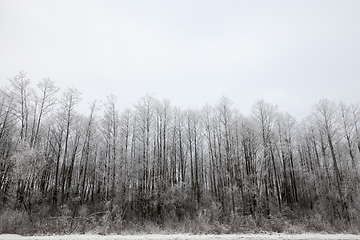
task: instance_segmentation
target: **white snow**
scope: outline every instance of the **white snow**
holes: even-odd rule
[[[60,240],[64,239],[68,240],[272,240],[278,239],[287,240],[285,239],[293,240],[291,239],[298,240],[302,239],[311,240],[321,240],[330,239],[335,240],[360,239],[360,235],[342,234],[312,234],[308,233],[304,234],[296,234],[292,235],[284,234],[276,234],[242,234],[220,235],[201,235],[179,234],[162,235],[158,234],[134,235],[109,235],[105,236],[99,235],[65,235],[43,236],[25,236],[7,234],[3,235],[0,235],[0,240]]]

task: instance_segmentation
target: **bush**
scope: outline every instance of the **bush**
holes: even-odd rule
[[[317,210],[301,211],[292,210],[286,207],[282,211],[266,217],[259,214],[256,219],[251,215],[244,215],[241,213],[224,214],[220,204],[212,203],[201,207],[195,206],[200,209],[192,214],[186,213],[181,219],[173,208],[170,212],[164,212],[164,219],[160,221],[150,220],[141,221],[135,218],[135,221],[123,219],[124,213],[120,208],[113,208],[111,211],[105,208],[98,212],[92,211],[91,206],[87,205],[79,206],[74,210],[67,205],[63,205],[55,209],[48,205],[44,204],[42,209],[39,205],[31,216],[26,212],[18,210],[4,210],[0,215],[0,234],[70,234],[75,233],[82,234],[89,233],[105,235],[110,234],[136,234],[140,233],[149,234],[170,234],[174,233],[207,234],[252,233],[275,232],[293,234],[300,234],[305,232],[328,233],[346,233],[359,234],[360,229],[359,218],[355,218],[355,214],[351,215],[352,221],[342,218],[337,218],[329,219],[326,211]]]
[[[1,214],[0,217],[0,234],[30,234],[33,232],[33,228],[30,222],[30,221],[29,217],[27,213],[14,210],[7,210]]]
[[[317,213],[312,216],[312,217],[303,219],[305,222],[306,230],[312,232],[329,233],[333,232],[332,228],[330,223],[326,220],[318,213]]]
[[[232,222],[230,224],[230,231],[233,233],[254,233],[258,229],[257,224],[255,220],[251,215],[243,216],[238,214],[234,214]]]

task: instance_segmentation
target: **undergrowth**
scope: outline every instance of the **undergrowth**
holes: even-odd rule
[[[201,234],[261,233],[273,233],[271,232],[292,234],[311,233],[343,233],[360,234],[360,224],[356,223],[350,224],[342,219],[337,219],[330,221],[318,213],[311,215],[295,213],[298,215],[281,213],[264,217],[255,217],[250,215],[230,214],[226,221],[206,210],[202,210],[197,212],[194,217],[186,216],[179,220],[173,214],[169,214],[162,222],[150,221],[128,221],[115,214],[108,211],[89,214],[88,210],[85,206],[79,209],[76,216],[65,204],[58,209],[57,215],[45,218],[40,215],[33,214],[31,217],[27,212],[15,210],[5,210],[0,215],[0,234],[40,235],[59,234],[97,234],[101,235],[116,234],[128,235],[137,234],[171,234],[178,233]]]

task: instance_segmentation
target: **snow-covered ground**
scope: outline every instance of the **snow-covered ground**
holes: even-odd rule
[[[18,235],[0,235],[0,240],[60,240],[64,239],[77,240],[262,240],[260,239],[267,240],[283,239],[281,240],[292,239],[320,240],[331,239],[343,240],[352,239],[360,239],[360,235],[340,234],[311,234],[307,233],[305,234],[297,234],[293,235],[281,234],[245,234],[223,235],[196,235],[182,234],[160,235],[112,235],[105,236],[95,235],[66,235],[58,236],[60,235],[48,236],[29,236],[25,237]]]

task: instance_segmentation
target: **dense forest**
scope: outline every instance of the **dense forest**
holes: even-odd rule
[[[255,102],[250,116],[244,116],[233,105],[230,99],[223,97],[214,104],[204,106],[200,109],[182,109],[171,105],[170,100],[159,100],[149,94],[145,95],[130,109],[117,109],[117,96],[111,95],[103,102],[94,101],[90,106],[87,114],[80,114],[78,108],[82,94],[75,88],[59,89],[51,79],[44,79],[34,86],[23,71],[1,88],[0,97],[0,233],[20,233],[24,234],[84,232],[107,233],[146,232],[167,231],[171,232],[220,233],[259,231],[295,232],[314,231],[337,232],[348,231],[359,234],[360,226],[360,104],[335,103],[324,99],[315,104],[307,117],[299,122],[289,114],[280,112],[276,106],[261,99]]]

